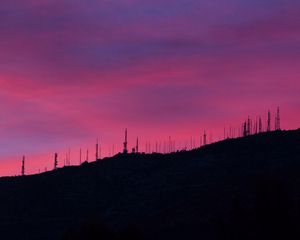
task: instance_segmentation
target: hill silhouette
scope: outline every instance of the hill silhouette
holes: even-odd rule
[[[119,154],[113,157],[75,167],[67,167],[36,175],[17,177],[1,177],[0,182],[0,239],[41,239],[45,240],[102,239],[261,239],[299,239],[300,201],[300,130],[269,132],[237,139],[229,139],[190,151],[167,154]]]

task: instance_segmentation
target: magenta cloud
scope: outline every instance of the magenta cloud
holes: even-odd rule
[[[96,138],[100,136],[103,146],[103,154],[108,154],[113,143],[119,151],[122,145],[124,128],[128,127],[132,143],[137,136],[144,141],[154,141],[172,136],[182,142],[191,137],[198,139],[205,129],[217,139],[221,138],[225,126],[238,126],[247,115],[265,117],[268,109],[274,111],[278,105],[282,110],[282,126],[287,129],[299,128],[300,56],[300,2],[292,0],[282,1],[266,0],[262,1],[222,0],[208,1],[183,0],[149,1],[142,0],[112,1],[71,1],[67,0],[53,1],[5,1],[0,5],[0,87],[0,103],[2,114],[0,123],[0,161],[3,165],[0,175],[17,173],[16,163],[24,153],[32,157],[30,172],[36,172],[45,166],[51,166],[53,152],[58,151],[62,155],[70,146],[78,152],[79,147],[92,148]]]

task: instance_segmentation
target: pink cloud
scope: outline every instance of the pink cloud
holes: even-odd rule
[[[52,167],[52,154],[57,151],[62,157],[70,146],[73,150],[76,161],[79,147],[93,149],[95,140],[99,136],[103,145],[103,154],[110,155],[114,143],[116,152],[121,150],[124,127],[129,128],[131,145],[139,136],[143,146],[146,141],[166,140],[169,136],[183,143],[191,138],[198,139],[205,129],[217,139],[223,136],[223,126],[237,126],[248,115],[265,117],[268,107],[273,111],[279,105],[282,110],[282,127],[287,128],[299,128],[299,62],[299,23],[298,4],[291,0],[283,4],[274,1],[258,2],[233,1],[224,5],[224,1],[167,1],[163,2],[127,1],[120,3],[108,1],[89,2],[41,1],[5,1],[0,7],[1,17],[0,29],[1,37],[0,52],[0,94],[2,114],[0,129],[0,144],[4,146],[0,152],[0,175],[19,172],[19,158],[25,153],[29,158],[28,172],[37,172],[39,168]]]

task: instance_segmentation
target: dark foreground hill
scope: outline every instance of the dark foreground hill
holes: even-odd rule
[[[70,167],[34,176],[0,178],[0,239],[31,239],[55,240],[62,239],[189,239],[299,239],[300,233],[300,130],[265,133],[240,139],[227,140],[192,151],[165,155],[155,154],[118,155],[112,158],[76,167]]]

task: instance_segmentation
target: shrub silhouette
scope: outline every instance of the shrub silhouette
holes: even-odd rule
[[[96,223],[93,223],[89,222],[91,223],[86,223],[72,228],[67,231],[62,238],[62,240],[138,240],[142,239],[138,231],[135,227],[131,226],[118,233],[113,231],[104,224],[100,222]]]
[[[300,217],[298,209],[299,203],[295,204],[289,194],[287,186],[279,177],[269,177],[260,177],[258,180],[255,195],[255,204],[250,208],[243,207],[243,199],[239,197],[234,198],[227,222],[222,222],[217,225],[217,239],[228,239],[232,240],[239,239],[296,239],[300,238],[298,220]]]

